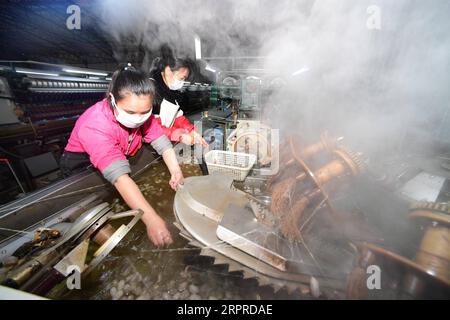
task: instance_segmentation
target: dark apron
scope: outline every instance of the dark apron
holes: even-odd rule
[[[68,177],[76,173],[78,173],[88,168],[92,171],[96,170],[91,163],[89,157],[88,153],[83,153],[64,151],[60,159],[60,168],[62,172],[64,178]],[[136,168],[140,169],[143,163],[146,164],[146,160],[140,160],[140,158],[153,160],[159,156],[157,154],[151,146],[147,144],[143,144],[137,151],[133,156],[128,158],[132,171]]]
[[[84,170],[91,165],[88,154],[86,153],[80,153],[74,152],[64,151],[61,157],[60,162],[60,167],[64,178],[68,177],[76,173],[80,172]]]

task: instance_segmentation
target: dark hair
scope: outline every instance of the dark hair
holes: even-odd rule
[[[189,71],[189,73],[187,81],[190,81],[193,77],[195,69],[194,63],[191,59],[187,58],[179,58],[175,56],[171,48],[167,44],[163,44],[160,49],[160,56],[154,59],[151,66],[150,71],[151,75],[155,72],[160,72],[164,71],[165,67],[169,66],[172,71],[176,71],[182,68],[187,68]]]
[[[145,72],[136,69],[128,63],[128,64],[118,69],[113,73],[112,78],[107,93],[107,99],[110,100],[110,92],[118,102],[119,101],[124,98],[126,92],[130,92],[137,95],[148,95],[155,96],[155,88],[153,83]]]

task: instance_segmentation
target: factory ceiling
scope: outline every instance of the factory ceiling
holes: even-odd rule
[[[67,13],[68,7],[76,1],[1,1],[0,6],[0,55],[0,59],[7,60],[32,60],[44,62],[78,65],[89,67],[93,65],[113,65],[117,63],[112,50],[112,40],[108,34],[102,33],[98,26],[99,20],[93,9],[93,1],[82,1],[75,2],[83,7],[81,14],[82,22],[81,29],[69,29],[66,23],[71,14]],[[142,60],[143,49],[131,43],[124,43],[118,49],[116,43],[114,49],[125,53],[131,62]]]
[[[172,2],[172,12],[167,19],[159,17],[159,12],[167,13],[169,9],[162,6],[160,2],[133,1],[129,3],[119,1],[112,6],[110,2],[98,0],[62,0],[54,1],[32,0],[5,0],[0,3],[0,60],[29,60],[59,64],[74,65],[99,69],[113,69],[118,63],[129,62],[146,67],[150,66],[152,59],[156,54],[160,44],[168,42],[179,50],[182,46],[183,55],[194,56],[194,41],[193,34],[199,35],[202,41],[202,52],[205,57],[228,57],[232,56],[247,57],[260,56],[258,49],[264,42],[266,32],[276,25],[276,21],[270,24],[263,13],[254,12],[254,19],[249,20],[240,16],[234,17],[236,9],[227,2],[210,5],[207,10],[194,2],[186,7],[193,10],[180,20],[178,15],[185,12]],[[69,8],[74,5],[80,8],[80,28],[70,29],[67,24],[74,12]],[[301,10],[308,12],[315,0],[307,0]],[[202,15],[201,22],[191,21]],[[126,28],[126,32],[121,34],[121,28]]]

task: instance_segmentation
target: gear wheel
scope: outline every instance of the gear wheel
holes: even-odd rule
[[[425,201],[421,201],[411,205],[410,210],[410,212],[421,210],[435,212],[447,214],[450,214],[450,203],[438,203]]]
[[[243,279],[253,279],[257,282],[259,286],[270,286],[274,291],[276,293],[285,289],[288,294],[292,294],[298,292],[302,298],[310,299],[313,294],[313,288],[311,288],[311,278],[315,277],[308,277],[309,281],[299,282],[275,278],[262,274],[255,270],[243,265],[240,263],[229,258],[210,248],[206,248],[199,242],[192,238],[180,224],[175,223],[175,226],[180,230],[180,234],[188,241],[188,245],[200,249],[200,256],[208,257],[213,259],[212,265],[221,265],[226,267],[227,272],[232,273],[237,272],[241,274]],[[330,297],[334,297],[336,294],[336,290],[342,291],[343,288],[320,288],[323,294]]]
[[[273,246],[281,245],[284,251],[281,255],[271,254],[272,250],[258,249],[257,241],[266,241],[258,238],[254,245],[247,251],[232,245],[218,235],[218,231],[228,228],[220,225],[225,211],[232,205],[243,208],[253,205],[245,193],[231,188],[232,178],[225,179],[219,175],[187,177],[184,184],[176,193],[173,207],[176,220],[175,226],[180,230],[180,235],[186,239],[191,245],[200,249],[202,255],[214,258],[214,264],[227,264],[229,272],[240,271],[244,278],[254,278],[261,286],[269,285],[276,291],[285,288],[289,292],[299,289],[300,293],[319,292],[316,287],[320,286],[320,290],[325,296],[332,297],[337,293],[345,293],[346,283],[346,268],[330,271],[329,268],[336,269],[329,260],[337,260],[340,265],[344,256],[341,251],[329,250],[319,242],[305,238],[300,245],[295,242],[296,247],[289,247],[289,244],[275,241],[277,235],[273,232],[267,230],[261,225],[260,232],[267,232],[267,240],[273,239]],[[255,228],[255,216],[247,211],[246,220],[249,228]],[[280,258],[283,262],[283,268],[277,267],[276,262]],[[216,197],[211,197],[211,189],[215,189]],[[336,253],[330,258],[326,252]],[[259,213],[259,208],[255,207],[253,211]]]
[[[302,276],[302,281],[297,281],[290,279],[282,279],[269,276],[262,273],[257,270],[250,268],[218,252],[211,248],[206,247],[201,243],[192,237],[186,229],[182,226],[177,217],[177,221],[173,225],[180,230],[180,235],[188,241],[188,245],[200,249],[199,255],[206,257],[213,258],[212,265],[221,265],[226,267],[228,273],[237,272],[241,273],[243,279],[252,279],[256,280],[259,286],[270,286],[276,293],[281,290],[286,290],[288,294],[292,294],[297,291],[304,298],[311,298],[314,290],[311,286],[311,278],[318,279],[323,284],[320,289],[325,296],[331,297],[335,297],[338,292],[344,292],[346,286],[343,282],[336,280],[335,281],[325,280],[306,275]],[[316,246],[320,244],[321,249],[331,252],[335,252],[338,248],[333,246],[328,241],[325,245],[324,242],[315,236],[308,240],[314,242]]]
[[[435,224],[436,223],[443,225],[450,226],[450,203],[438,203],[425,201],[421,201],[416,203],[411,206],[410,211],[410,218],[420,219],[424,221],[423,219],[429,223],[431,222]]]
[[[353,151],[351,151],[343,147],[339,147],[341,148],[335,150],[333,153],[345,162],[349,167],[352,172],[352,174],[356,176],[357,175],[361,172],[365,170],[365,165],[362,159],[361,154]]]

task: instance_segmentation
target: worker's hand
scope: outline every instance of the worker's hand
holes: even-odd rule
[[[198,143],[202,145],[203,147],[207,147],[208,145],[208,144],[204,138],[198,133],[194,130],[193,129],[192,134],[194,139],[194,143]]]
[[[187,133],[181,134],[181,142],[187,145],[192,145],[196,143],[198,143],[202,145],[203,147],[207,147],[209,145],[208,144],[204,138],[198,133],[194,130],[193,130],[189,133]]]
[[[171,176],[171,180],[170,178],[169,184],[174,191],[176,191],[179,184],[183,184],[184,178],[182,173],[181,170],[179,171],[175,171]]]
[[[181,142],[187,145],[193,145],[195,141],[193,137],[190,133],[185,133],[181,134]]]
[[[170,233],[168,229],[164,220],[157,215],[154,215],[150,218],[146,218],[145,222],[147,230],[147,234],[149,238],[155,246],[162,247],[160,246],[170,245],[173,241]]]

